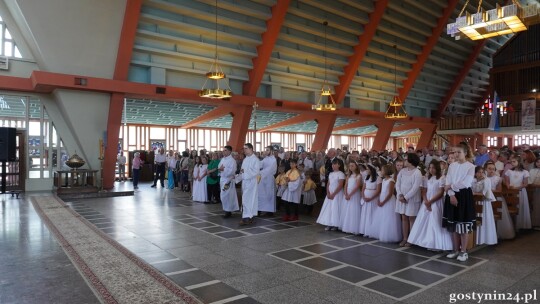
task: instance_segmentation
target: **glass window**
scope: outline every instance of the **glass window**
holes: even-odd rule
[[[8,56],[9,57],[22,58],[22,57],[19,51],[13,38],[4,22],[0,18],[0,55]]]
[[[150,130],[150,138],[153,139],[165,139],[166,135],[165,128],[155,127],[151,127]]]

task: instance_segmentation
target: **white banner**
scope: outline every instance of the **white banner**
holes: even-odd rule
[[[522,130],[525,131],[531,131],[535,130],[536,120],[535,122],[536,110],[536,100],[534,99],[531,99],[527,100],[523,100],[522,103]]]

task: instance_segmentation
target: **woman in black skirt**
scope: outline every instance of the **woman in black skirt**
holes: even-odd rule
[[[469,234],[474,231],[476,218],[473,194],[471,187],[474,177],[475,167],[471,161],[473,156],[470,148],[467,143],[461,142],[455,149],[455,161],[449,166],[446,181],[445,191],[446,191],[442,226],[446,228],[453,233],[453,251],[447,255],[447,258],[456,258],[460,261],[464,262],[468,259],[467,248]]]

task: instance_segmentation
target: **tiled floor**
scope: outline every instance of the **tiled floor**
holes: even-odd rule
[[[517,239],[481,249],[471,254],[471,259],[466,263],[449,260],[439,254],[415,247],[404,249],[397,246],[335,232],[327,232],[310,217],[302,216],[300,223],[283,223],[277,218],[259,218],[254,226],[238,227],[239,215],[224,220],[220,206],[193,203],[182,193],[142,184],[134,196],[70,201],[71,207],[111,237],[207,303],[392,303],[398,301],[409,303],[431,303],[448,302],[451,292],[531,292],[540,285],[540,260],[537,253],[540,248],[540,232],[522,232]],[[96,303],[96,299],[33,209],[26,196],[18,200],[3,195],[0,213],[0,303]],[[116,183],[116,189],[131,188],[131,183]]]
[[[472,257],[465,264],[444,258],[444,253],[436,253],[416,247],[408,248],[401,248],[397,245],[381,243],[376,240],[354,236],[343,236],[336,239],[306,246],[278,251],[271,254],[272,256],[349,283],[355,286],[359,286],[396,300],[402,300],[430,288],[443,281],[480,265],[488,260]]]

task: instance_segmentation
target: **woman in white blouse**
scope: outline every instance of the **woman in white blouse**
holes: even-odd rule
[[[476,215],[475,211],[473,193],[471,188],[474,177],[475,167],[470,161],[473,157],[470,147],[463,142],[454,148],[456,161],[449,166],[446,178],[446,184],[445,188],[446,194],[443,215],[443,221],[442,225],[449,231],[453,233],[453,251],[447,255],[447,258],[456,258],[462,262],[468,260],[467,247],[469,235],[474,231]]]

